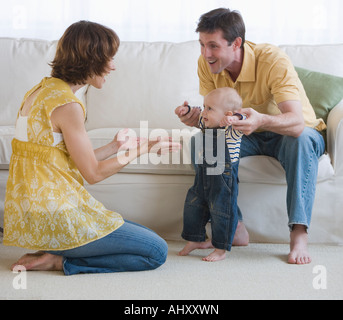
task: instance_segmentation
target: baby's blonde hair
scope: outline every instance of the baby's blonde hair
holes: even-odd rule
[[[236,90],[232,88],[226,87],[222,88],[219,88],[212,91],[205,97],[205,100],[212,99],[216,101],[215,105],[224,109],[225,112],[232,111],[236,111],[242,108],[242,99]]]

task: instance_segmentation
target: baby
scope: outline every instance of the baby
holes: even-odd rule
[[[238,209],[237,205],[238,189],[238,168],[240,156],[240,146],[243,133],[234,129],[231,125],[234,119],[245,120],[245,116],[234,112],[242,108],[242,100],[237,91],[231,88],[221,88],[213,91],[204,98],[204,110],[200,116],[198,127],[203,131],[203,147],[201,155],[203,159],[202,164],[196,165],[196,176],[194,185],[188,192],[184,208],[184,226],[182,237],[189,242],[178,255],[185,256],[196,249],[204,249],[215,248],[214,252],[202,260],[210,262],[224,260],[226,256],[226,251],[231,251],[232,244],[238,223]],[[218,175],[210,175],[207,169],[214,166],[206,159],[207,153],[203,152],[206,148],[205,136],[208,129],[212,129],[214,140],[218,140],[221,134],[225,134],[224,147],[213,143],[213,150],[212,155],[219,152],[215,149],[221,147],[225,149],[225,171]],[[181,118],[191,111],[191,107],[184,105],[176,109],[175,113]],[[205,226],[211,220],[212,240],[206,242],[206,233]]]

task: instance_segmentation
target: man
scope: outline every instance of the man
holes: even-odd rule
[[[204,96],[216,88],[227,87],[235,88],[243,99],[243,109],[236,112],[246,114],[247,120],[233,123],[234,129],[242,131],[245,135],[242,142],[241,151],[241,158],[256,155],[266,155],[276,158],[285,169],[288,187],[287,198],[287,207],[291,240],[288,260],[289,264],[310,264],[311,260],[308,250],[308,229],[310,225],[318,170],[318,161],[325,150],[325,144],[320,132],[326,128],[324,121],[316,118],[315,112],[310,104],[300,80],[289,58],[277,47],[270,45],[258,45],[245,41],[245,25],[241,16],[238,12],[227,9],[216,9],[202,16],[196,30],[199,34],[201,49],[201,56],[198,63],[198,73],[200,81],[200,93]],[[237,228],[234,245],[247,245],[249,241],[249,236],[242,221]],[[200,111],[194,107],[189,114],[180,118],[183,123],[190,126],[196,126]]]

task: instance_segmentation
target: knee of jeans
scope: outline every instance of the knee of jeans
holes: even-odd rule
[[[168,245],[165,240],[161,239],[158,244],[157,242],[155,248],[153,255],[152,253],[152,256],[151,258],[154,262],[154,269],[156,269],[163,265],[166,262],[168,254]]]
[[[294,152],[297,150],[304,150],[307,152],[313,150],[316,154],[321,155],[325,150],[325,143],[323,138],[320,133],[316,130],[311,128],[306,127],[303,133],[302,133],[300,137],[296,138],[288,136],[284,136],[284,140],[286,148],[289,151],[294,150]]]

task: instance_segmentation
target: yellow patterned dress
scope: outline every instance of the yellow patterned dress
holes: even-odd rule
[[[33,250],[52,251],[68,250],[82,246],[104,237],[122,226],[124,221],[119,214],[108,210],[88,193],[83,185],[83,179],[70,156],[63,141],[53,147],[54,140],[52,127],[50,119],[53,111],[60,106],[73,102],[79,103],[85,111],[83,104],[76,98],[68,84],[61,80],[54,78],[44,78],[42,82],[26,94],[22,107],[26,99],[37,90],[38,94],[28,116],[28,142],[24,142],[14,139],[12,143],[13,154],[11,160],[5,200],[5,218],[4,245],[21,247]]]

